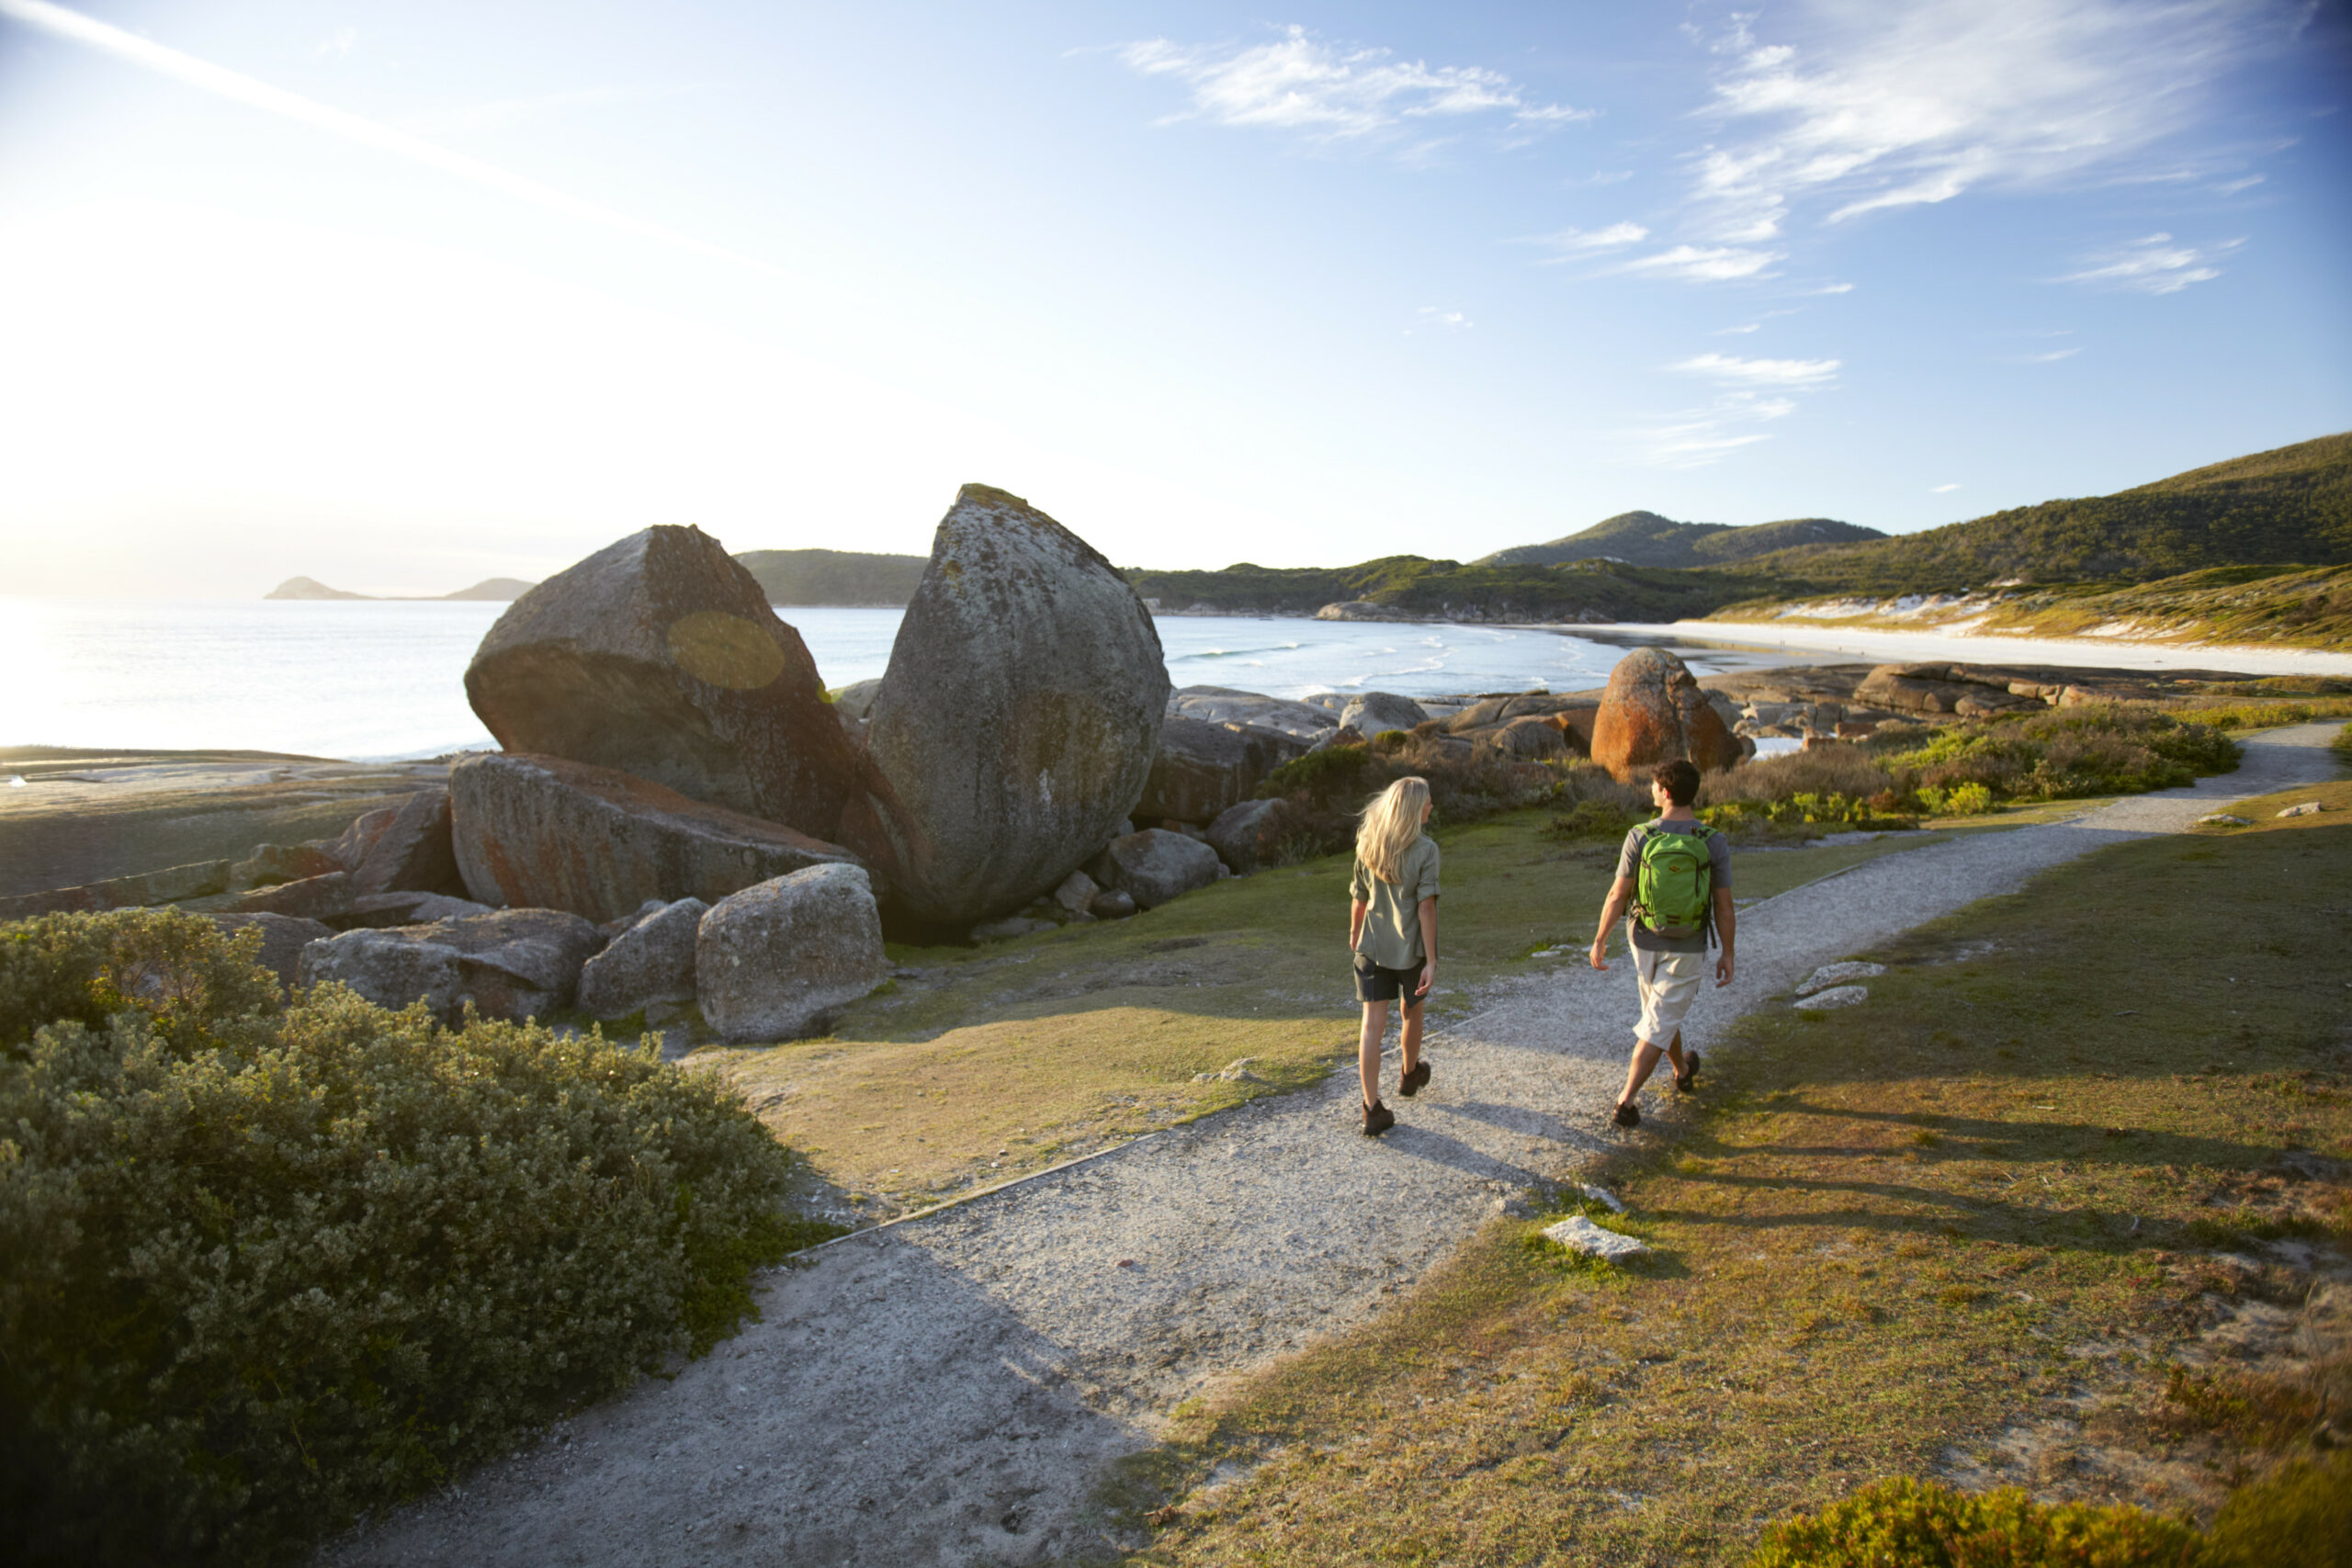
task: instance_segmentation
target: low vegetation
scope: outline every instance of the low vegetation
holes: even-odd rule
[[[1819,1014],[1768,1006],[1709,1069],[1715,1081],[1589,1175],[1628,1203],[1623,1218],[1584,1209],[1655,1249],[1620,1269],[1577,1261],[1529,1238],[1556,1215],[1494,1222],[1395,1311],[1181,1415],[1170,1442],[1133,1466],[1111,1503],[1157,1533],[1134,1564],[1495,1562],[1863,1563],[2341,1564],[2346,1539],[2343,1416],[2352,1371],[2341,1307],[2321,1312],[2313,1279],[2352,1248],[2352,1097],[2340,965],[2312,959],[2352,949],[2352,910],[2304,898],[2283,931],[2276,889],[2352,886],[2352,782],[2246,804],[2256,827],[2120,843],[1863,955],[1888,964],[1861,1006]],[[1974,1495],[2020,1486],[2039,1506],[1908,1485],[1867,1489],[1889,1476],[1937,1477]],[[2279,820],[2278,807],[2315,797],[2327,812]],[[1747,870],[1830,852],[1748,856]],[[1838,1539],[1894,1553],[1838,1556]]]
[[[928,557],[815,549],[746,550],[734,558],[758,581],[772,604],[781,606],[859,606],[902,607],[910,603],[928,564]]]
[[[48,917],[0,931],[0,1499],[21,1562],[266,1562],[282,1559],[339,1524],[438,1484],[576,1406],[725,1335],[750,1308],[750,1271],[827,1232],[783,1213],[787,1155],[716,1079],[664,1068],[650,1053],[492,1021],[440,1028],[421,1009],[388,1013],[334,986],[284,1006],[273,977],[253,964],[258,931],[226,940],[208,922],[169,911]]]

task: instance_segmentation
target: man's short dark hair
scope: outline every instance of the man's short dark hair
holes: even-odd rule
[[[1678,806],[1688,806],[1694,800],[1701,783],[1700,772],[1690,761],[1679,759],[1658,764],[1653,772],[1654,782],[1666,789],[1672,802]]]

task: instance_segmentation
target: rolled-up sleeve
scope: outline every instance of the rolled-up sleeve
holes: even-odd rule
[[[1369,903],[1371,891],[1367,871],[1360,859],[1354,863],[1350,885],[1350,897],[1353,903]]]
[[[1413,906],[1417,908],[1421,900],[1438,897],[1441,892],[1440,878],[1441,855],[1435,842],[1425,838],[1422,841],[1429,848],[1422,862],[1412,900]]]

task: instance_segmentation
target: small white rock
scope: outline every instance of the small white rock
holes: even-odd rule
[[[1611,1259],[1647,1252],[1649,1248],[1636,1238],[1604,1229],[1582,1215],[1572,1215],[1546,1227],[1542,1234],[1548,1239],[1580,1254]]]
[[[1879,976],[1886,972],[1886,965],[1868,962],[1850,961],[1831,964],[1818,967],[1795,987],[1795,995],[1803,997],[1835,987],[1847,985],[1851,982]]]
[[[2278,818],[2290,818],[2318,814],[2326,809],[2319,801],[2302,803],[2276,812]]]
[[[1603,1203],[1614,1213],[1623,1213],[1626,1212],[1626,1206],[1616,1195],[1605,1189],[1594,1185],[1579,1184],[1578,1190],[1585,1198]]]
[[[2197,825],[2214,825],[2241,826],[2251,825],[2250,819],[2226,813],[2214,813],[2197,818]]]
[[[1849,985],[1835,987],[1799,999],[1794,1006],[1808,1010],[1822,1010],[1856,1005],[1866,999],[1868,992],[1865,987]]]

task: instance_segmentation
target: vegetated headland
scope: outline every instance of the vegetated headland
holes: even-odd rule
[[[1548,542],[1509,547],[1471,562],[1396,555],[1340,567],[1266,568],[1244,561],[1216,571],[1127,568],[1122,572],[1157,614],[1583,624],[1688,619],[2156,640],[2339,649],[2352,647],[2352,432],[2214,464],[2108,496],[2053,500],[1903,536],[1823,517],[1741,525],[1680,522],[1636,510]],[[903,606],[920,580],[925,557],[818,549],[744,551],[739,558],[779,605]]]

